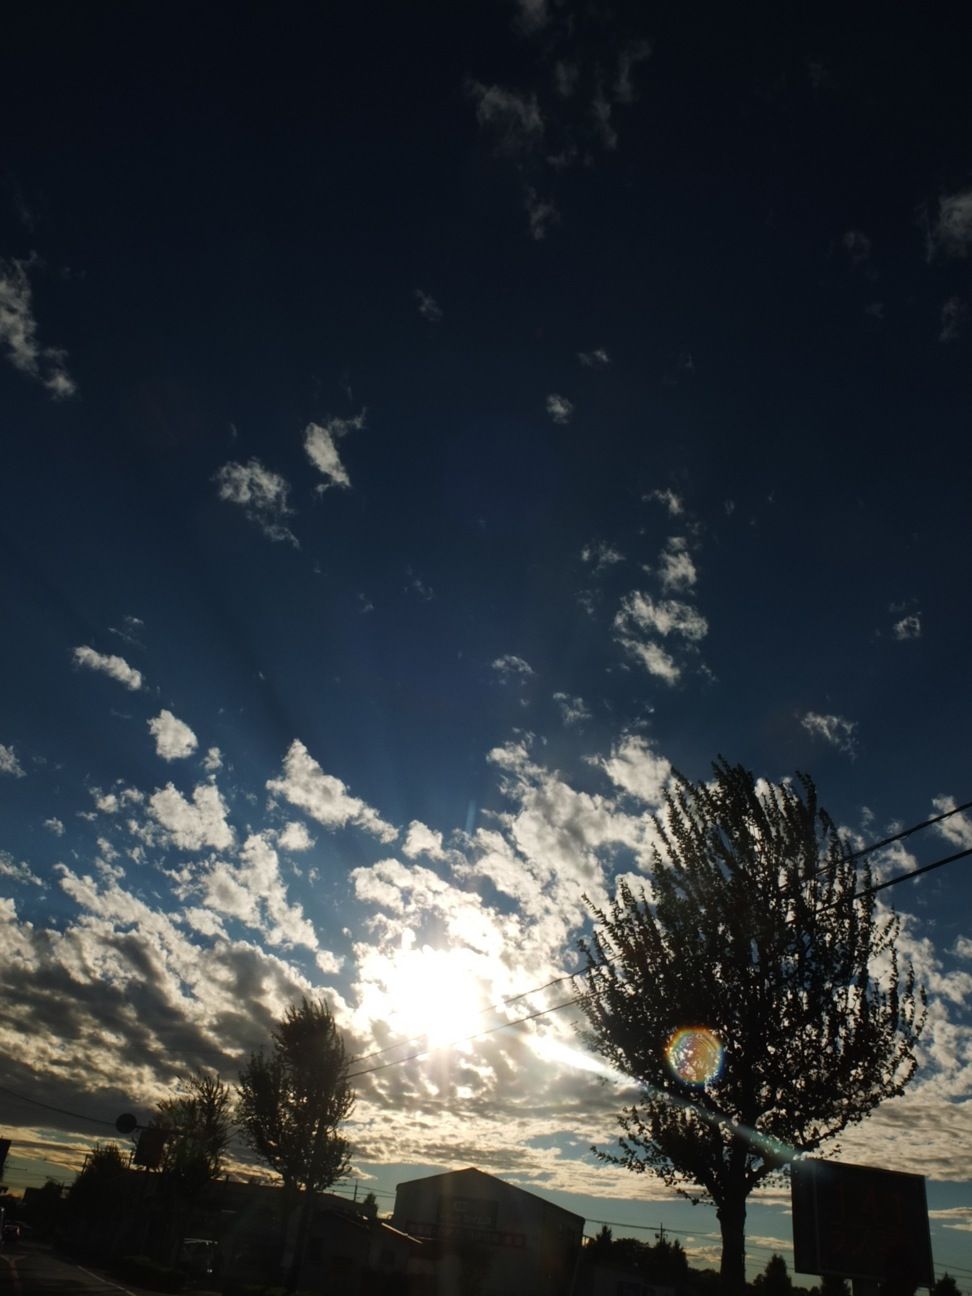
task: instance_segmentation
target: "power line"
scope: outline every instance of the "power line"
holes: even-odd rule
[[[956,861],[972,854],[972,847],[970,847],[928,864],[867,887],[849,897],[851,901],[876,893]],[[838,899],[823,907],[825,909],[832,908],[843,901]]]
[[[59,1108],[22,1094],[18,1093],[0,1085],[0,1092],[4,1093],[13,1098],[58,1114],[68,1116],[74,1119],[83,1120],[115,1128],[115,1122],[78,1113]]]
[[[852,853],[848,858],[857,859],[911,835],[916,832],[940,822],[972,807],[972,800],[919,823]]]

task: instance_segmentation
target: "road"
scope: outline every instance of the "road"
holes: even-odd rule
[[[49,1250],[34,1244],[18,1244],[14,1243],[0,1251],[0,1296],[150,1296],[139,1289],[122,1285],[96,1273],[86,1267],[55,1255]]]

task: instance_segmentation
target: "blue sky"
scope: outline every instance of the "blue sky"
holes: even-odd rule
[[[326,992],[358,1055],[432,1031],[438,1043],[500,1019],[481,1010],[570,970],[589,895],[648,864],[650,814],[672,767],[701,778],[719,752],[774,780],[807,768],[836,820],[861,844],[970,796],[968,433],[972,184],[968,80],[958,40],[925,15],[783,14],[760,4],[742,14],[521,0],[520,4],[261,9],[45,5],[14,16],[1,70],[11,133],[0,177],[0,543],[0,879],[5,1089],[99,1119],[152,1105],[183,1066],[216,1065],[227,1078],[294,994]],[[360,1173],[385,1190],[417,1169],[472,1163],[557,1195],[590,1217],[682,1227],[702,1258],[715,1217],[591,1161],[586,1147],[610,1139],[616,1098],[585,1065],[567,1012],[364,1077],[353,1136]],[[932,994],[918,1084],[843,1143],[848,1158],[929,1173],[936,1253],[972,1282],[970,877],[964,861],[890,893],[905,916],[904,942]],[[0,1104],[25,1183],[99,1131],[6,1096]],[[958,816],[877,860],[884,873],[972,844],[972,822]],[[790,1236],[782,1196],[754,1206],[751,1233],[769,1246]],[[525,1012],[558,1002],[556,987],[521,1001]]]

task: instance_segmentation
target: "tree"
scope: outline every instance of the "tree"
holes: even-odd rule
[[[793,1284],[784,1257],[774,1253],[770,1258],[763,1273],[757,1276],[752,1284],[757,1296],[789,1296],[793,1291]]]
[[[355,1094],[347,1079],[348,1062],[343,1042],[326,1003],[304,998],[299,1005],[291,1005],[271,1033],[271,1048],[255,1051],[241,1072],[238,1089],[238,1120],[248,1145],[282,1178],[286,1196],[293,1202],[303,1189],[305,1206],[301,1214],[293,1266],[287,1284],[292,1291],[296,1286],[312,1194],[328,1187],[349,1171],[349,1144],[338,1131],[353,1109]]]
[[[593,1149],[600,1158],[639,1172],[651,1171],[692,1200],[715,1204],[722,1234],[722,1287],[727,1296],[744,1291],[746,1201],[751,1190],[802,1152],[811,1151],[905,1087],[916,1066],[914,1048],[924,1023],[924,993],[916,991],[912,968],[899,969],[896,951],[897,917],[877,912],[867,865],[854,861],[806,775],[793,784],[770,785],[720,758],[709,784],[674,776],[664,807],[654,821],[657,837],[650,879],[640,888],[621,880],[609,909],[590,908],[597,924],[592,939],[579,944],[586,957],[584,1009],[588,1019],[587,1042],[640,1086],[640,1098],[619,1113],[619,1152]]]
[[[192,1198],[209,1182],[222,1174],[224,1154],[232,1136],[232,1091],[217,1075],[202,1072],[185,1077],[178,1096],[159,1102],[153,1125],[168,1132],[159,1169],[182,1197]]]
[[[932,1291],[932,1296],[960,1296],[959,1290],[955,1278],[946,1272],[936,1281]]]

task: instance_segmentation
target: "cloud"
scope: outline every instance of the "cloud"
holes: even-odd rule
[[[616,628],[622,632],[628,632],[633,629],[657,634],[663,637],[673,636],[694,642],[700,641],[708,632],[708,622],[693,606],[674,599],[656,600],[646,593],[634,591],[624,597],[615,621]]]
[[[73,396],[77,387],[66,368],[66,353],[59,348],[41,347],[37,334],[37,325],[32,308],[32,295],[25,262],[13,260],[9,262],[0,261],[0,341],[5,345],[8,358],[16,369],[43,384],[55,400]]]
[[[516,0],[517,13],[517,27],[526,34],[533,34],[542,29],[548,24],[550,16],[548,6],[548,0]]]
[[[547,412],[555,423],[562,425],[570,421],[574,408],[572,402],[562,395],[556,393],[552,393],[547,396],[545,406]]]
[[[541,143],[544,131],[544,121],[535,95],[527,95],[496,85],[487,85],[473,80],[469,86],[469,92],[476,104],[476,114],[479,124],[493,133],[495,150],[501,154],[514,155],[529,152]]]
[[[652,47],[649,41],[641,39],[630,42],[621,48],[618,58],[618,67],[613,89],[615,102],[626,104],[632,104],[637,97],[634,85],[634,72],[638,65],[651,57]]]
[[[210,773],[214,773],[222,768],[223,762],[222,754],[218,746],[211,746],[207,751],[203,759],[203,768]]]
[[[854,756],[857,748],[857,723],[836,715],[818,713],[809,711],[800,717],[801,726],[810,734],[823,740],[832,746],[850,756]]]
[[[0,849],[0,876],[14,882],[42,887],[44,886],[43,881],[34,873],[29,864],[22,861],[18,862],[6,851]]]
[[[17,778],[24,778],[26,773],[18,759],[13,746],[0,743],[0,774],[7,774]]]
[[[902,641],[920,638],[922,633],[921,613],[913,613],[903,617],[892,626],[892,634],[895,640]]]
[[[162,709],[158,715],[147,722],[149,731],[156,740],[156,752],[163,760],[170,761],[187,757],[195,751],[198,744],[196,736],[189,726],[177,718],[168,710]]]
[[[941,197],[939,202],[937,219],[931,232],[929,244],[929,255],[938,250],[947,256],[965,258],[972,249],[972,188]]]
[[[255,832],[248,836],[240,850],[238,861],[216,860],[205,866],[189,884],[191,891],[199,890],[207,907],[219,914],[236,919],[261,932],[271,946],[304,946],[315,951],[319,943],[313,925],[307,920],[300,905],[288,903],[286,888],[280,873],[278,855],[265,835]]]
[[[443,311],[431,295],[418,288],[413,292],[417,301],[419,314],[430,323],[439,323],[443,317]]]
[[[298,547],[298,541],[284,520],[294,512],[289,503],[289,485],[284,477],[268,468],[254,457],[245,464],[234,461],[227,462],[215,474],[219,498],[242,508],[246,517],[272,541],[284,541]]]
[[[408,827],[402,850],[407,857],[413,859],[423,854],[432,859],[440,860],[445,858],[442,833],[431,829],[419,820],[413,820]]]
[[[536,674],[533,669],[523,658],[513,654],[507,654],[497,658],[492,662],[491,666],[504,683],[513,680],[522,682]]]
[[[584,546],[581,551],[581,559],[584,563],[593,565],[594,571],[599,572],[611,566],[624,561],[624,555],[607,542],[597,541]]]
[[[349,476],[339,457],[336,442],[351,431],[359,430],[365,426],[366,411],[362,410],[358,415],[348,419],[332,417],[323,424],[309,423],[304,431],[304,449],[310,461],[325,477],[325,482],[318,485],[316,489],[321,492],[333,486],[349,488],[351,484]]]
[[[852,229],[844,233],[841,240],[841,244],[853,265],[860,265],[867,261],[870,256],[872,246],[870,238],[860,230]]]
[[[300,740],[294,739],[284,759],[283,777],[266,781],[267,789],[310,815],[325,827],[333,829],[354,825],[373,835],[383,842],[393,841],[398,835],[398,830],[383,820],[373,808],[350,794],[346,786],[339,778],[325,773]]]
[[[535,241],[540,241],[544,239],[550,227],[560,221],[560,215],[554,201],[540,197],[534,187],[528,185],[524,192],[524,204],[527,215],[530,234]]]
[[[604,348],[597,348],[590,352],[577,352],[578,358],[582,366],[590,368],[606,368],[611,362],[610,356]]]
[[[65,829],[63,822],[58,817],[51,817],[43,821],[43,826],[55,836],[60,837],[64,835]]]
[[[659,575],[662,587],[666,592],[691,589],[697,582],[697,570],[689,553],[687,540],[680,536],[672,536],[666,542],[659,559]]]
[[[958,339],[968,315],[968,309],[964,301],[956,296],[952,296],[943,303],[941,314],[941,325],[939,335],[939,342],[948,343]]]
[[[935,826],[935,830],[951,844],[961,849],[972,847],[972,819],[967,812],[951,816]],[[940,793],[931,801],[936,814],[944,814],[956,808],[959,803],[952,797]]]
[[[198,851],[208,846],[218,850],[225,849],[233,845],[234,833],[226,819],[227,807],[214,783],[196,785],[190,802],[169,782],[164,789],[156,790],[148,800],[148,809],[151,816],[165,831],[172,844],[183,850]]]
[[[684,504],[681,498],[670,488],[656,489],[648,493],[644,498],[650,500],[662,503],[671,517],[680,516],[684,511]]]
[[[76,665],[108,675],[132,691],[140,690],[144,681],[141,672],[130,666],[121,656],[100,654],[89,646],[84,645],[73,648],[73,659]]]
[[[568,727],[580,726],[590,718],[590,712],[580,696],[571,696],[563,692],[553,693],[553,699],[558,705],[564,725]]]
[[[591,763],[604,770],[615,785],[627,793],[653,806],[659,806],[664,798],[666,786],[671,775],[671,766],[669,761],[654,750],[650,742],[643,736],[629,733],[625,735],[613,746],[609,757],[591,757]]]
[[[305,825],[299,821],[290,821],[277,833],[277,843],[280,848],[292,852],[303,852],[309,850],[314,845],[314,841],[311,837]]]

